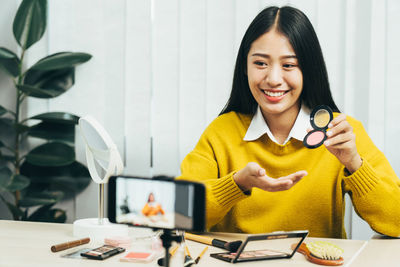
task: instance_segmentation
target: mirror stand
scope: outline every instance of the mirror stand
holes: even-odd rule
[[[123,163],[115,144],[100,123],[91,116],[86,116],[79,119],[79,125],[81,133],[86,145],[86,158],[90,175],[93,181],[99,185],[98,198],[98,218],[92,218],[76,220],[73,224],[73,235],[77,237],[89,237],[96,240],[103,241],[105,237],[120,236],[124,236],[128,235],[128,226],[120,224],[113,224],[104,216],[105,192],[105,185],[110,177],[111,176],[121,174],[123,169]],[[96,165],[106,172],[105,174],[100,176],[96,167]]]

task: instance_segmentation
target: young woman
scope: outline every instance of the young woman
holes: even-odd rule
[[[392,236],[400,236],[400,182],[383,153],[376,148],[359,121],[340,113],[331,95],[325,64],[317,37],[310,22],[302,12],[292,7],[268,7],[258,14],[247,30],[240,46],[236,62],[231,96],[221,114],[206,129],[193,151],[187,155],[181,165],[182,179],[201,181],[207,186],[206,204],[207,227],[212,231],[256,233],[308,229],[311,236],[342,238],[346,237],[343,220],[344,216],[344,194],[349,192],[356,211],[375,231]],[[310,110],[321,104],[328,105],[334,112],[334,118],[329,125],[328,138],[323,145],[315,149],[305,147],[302,141],[310,125]]]
[[[147,203],[145,205],[142,210],[142,214],[146,216],[154,216],[159,214],[164,215],[165,213],[166,212],[162,209],[161,204],[155,201],[155,198],[153,193],[150,193],[148,197]]]

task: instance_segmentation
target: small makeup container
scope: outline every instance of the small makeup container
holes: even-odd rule
[[[331,122],[333,118],[333,114],[332,109],[325,105],[319,105],[313,109],[310,115],[310,123],[314,130],[310,131],[303,139],[303,143],[306,147],[311,149],[316,148],[322,145],[327,138],[326,131],[330,122]]]

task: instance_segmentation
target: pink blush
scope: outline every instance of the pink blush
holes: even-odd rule
[[[314,132],[308,136],[307,140],[307,144],[312,146],[318,144],[323,140],[325,135],[324,134],[322,131],[316,131]]]

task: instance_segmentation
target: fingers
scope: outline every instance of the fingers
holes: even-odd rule
[[[305,171],[299,171],[286,176],[275,179],[271,178],[266,175],[266,170],[261,167],[255,162],[250,162],[242,169],[237,172],[233,177],[236,183],[242,191],[248,191],[253,187],[257,187],[264,190],[272,192],[280,191],[289,189],[301,180],[308,173]]]
[[[267,186],[266,184],[264,187],[265,188],[260,188],[267,191],[272,192],[284,191],[290,189],[294,184],[290,180],[280,181],[275,179],[269,178],[274,181],[270,181]]]
[[[257,163],[253,162],[249,162],[245,168],[247,170],[248,174],[248,175],[257,176],[264,176],[266,173],[265,169],[261,168]]]
[[[278,178],[278,180],[291,180],[294,184],[298,182],[305,176],[308,174],[307,171],[303,170],[295,173],[290,174],[290,175]]]
[[[324,142],[325,146],[329,147],[333,147],[339,149],[350,148],[353,146],[353,142],[351,142],[355,140],[355,134],[352,132],[346,132],[333,137],[328,139]]]
[[[344,132],[352,131],[352,128],[350,124],[345,120],[346,121],[342,121],[331,128],[326,133],[328,137],[331,137],[341,133]]]
[[[299,182],[302,178],[308,174],[306,171],[298,171],[298,172],[291,174],[290,175],[278,178],[277,180],[284,181],[291,181],[290,187],[288,189],[290,188]]]
[[[346,119],[346,115],[345,114],[341,114],[333,120],[332,121],[329,126],[331,128],[327,132],[328,139],[324,142],[325,146],[334,147],[339,149],[344,148],[350,148],[351,144],[345,144],[349,142],[355,141],[355,134],[353,133],[353,129]]]
[[[251,189],[254,185],[260,176],[261,177],[265,176],[266,172],[265,169],[261,168],[257,163],[253,162],[249,162],[245,167],[233,175],[233,179],[234,179],[236,183],[242,191],[247,191]]]
[[[307,175],[307,171],[301,171],[282,177],[276,179],[268,177],[268,176],[261,177],[257,186],[258,187],[264,190],[272,192],[287,190],[294,186],[297,183],[305,176]]]
[[[339,124],[340,122],[345,121],[346,121],[346,114],[340,113],[342,114],[340,114],[329,123],[328,127],[331,128],[332,128]]]

